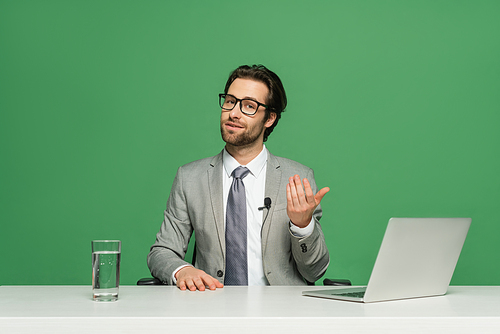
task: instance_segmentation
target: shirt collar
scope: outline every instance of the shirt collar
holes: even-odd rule
[[[249,163],[244,167],[248,168],[251,174],[256,178],[260,175],[267,161],[268,152],[264,144],[262,150],[257,157],[256,157]],[[236,159],[229,154],[224,147],[223,154],[223,163],[225,172],[227,175],[227,177],[230,177],[234,169],[240,166]]]

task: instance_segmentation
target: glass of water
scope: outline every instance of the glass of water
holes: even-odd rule
[[[117,240],[94,240],[92,243],[92,279],[93,297],[94,301],[116,301],[118,296],[120,269],[121,245],[121,241]]]

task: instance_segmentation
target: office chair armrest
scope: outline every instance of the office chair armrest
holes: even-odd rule
[[[333,286],[350,286],[352,285],[350,280],[346,279],[329,279],[327,278],[323,280],[323,285],[328,286],[326,285]]]
[[[163,284],[159,279],[152,277],[150,278],[143,278],[137,281],[137,285],[163,285]]]
[[[326,285],[335,286],[350,286],[352,285],[350,281],[351,280],[343,279],[324,279],[323,281],[323,285],[328,286]],[[137,281],[137,285],[163,285],[163,284],[159,279],[152,277],[150,278],[143,278]]]

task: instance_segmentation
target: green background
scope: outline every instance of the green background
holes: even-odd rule
[[[0,1],[0,27],[1,251],[0,284],[91,284],[91,239],[122,239],[121,284],[134,284],[138,278],[150,276],[145,259],[163,219],[163,211],[177,167],[191,161],[216,154],[224,147],[219,132],[220,109],[216,101],[231,70],[242,64],[262,63],[280,75],[288,92],[289,107],[266,145],[273,154],[293,159],[314,168],[318,185],[332,188],[323,201],[323,227],[332,259],[326,277],[349,278],[356,284],[367,284],[389,217],[472,217],[472,224],[451,284],[500,285],[499,201],[500,197],[500,1],[209,1]]]

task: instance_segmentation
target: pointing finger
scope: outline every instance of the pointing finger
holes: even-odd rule
[[[303,180],[306,197],[308,203],[311,204],[315,204],[315,197],[310,184],[307,178],[304,178]]]

